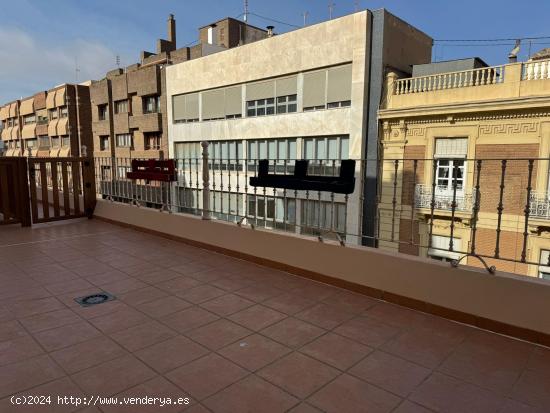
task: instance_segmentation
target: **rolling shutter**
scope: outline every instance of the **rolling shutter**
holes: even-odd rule
[[[275,94],[274,87],[276,82],[272,81],[262,82],[258,83],[248,84],[246,88],[246,100],[249,101],[269,98],[273,98]]]
[[[297,76],[288,77],[276,80],[276,96],[282,96],[293,95],[297,94]]]
[[[468,147],[467,142],[467,138],[441,138],[435,140],[435,152],[434,156],[437,158],[466,158],[467,154]]]
[[[202,119],[208,119],[225,118],[224,91],[223,89],[217,89],[208,91],[202,93]]]
[[[328,103],[335,102],[347,101],[351,100],[351,86],[352,82],[351,73],[352,65],[347,65],[328,69],[328,82],[327,101]]]
[[[232,87],[225,89],[225,115],[231,115],[242,114],[242,86],[235,86],[237,87]]]
[[[322,71],[306,73],[304,74],[303,99],[303,107],[325,106],[326,77],[326,71]]]

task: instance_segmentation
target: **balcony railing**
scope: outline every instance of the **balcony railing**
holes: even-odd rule
[[[496,66],[477,69],[453,72],[401,79],[396,81],[395,94],[399,95],[426,92],[440,90],[487,85],[495,84],[504,82],[505,66]]]
[[[543,60],[539,61],[527,62],[523,64],[522,73],[522,80],[531,80],[550,79],[550,60]]]
[[[438,210],[446,210],[451,211],[453,208],[453,197],[456,211],[467,212],[471,212],[475,201],[474,194],[470,193],[466,193],[462,190],[457,190],[456,196],[453,196],[453,191],[449,191],[447,188],[437,187],[434,195],[431,185],[426,185],[420,184],[415,186],[415,207],[420,209],[423,208],[431,209],[432,202],[434,202],[434,208]]]

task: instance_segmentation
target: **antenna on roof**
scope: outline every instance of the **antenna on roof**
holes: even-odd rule
[[[80,70],[78,66],[78,63],[76,55],[75,58],[75,79],[77,84],[78,82],[78,78]]]
[[[120,56],[118,55],[116,55],[116,63],[118,69],[120,66]]]
[[[305,27],[307,24],[307,18],[309,14],[309,13],[310,12],[306,11],[302,13],[303,19],[303,26]]]
[[[335,6],[335,3],[329,0],[328,4],[329,14],[329,19],[332,19],[334,6]]]
[[[355,8],[355,12],[359,11],[359,0],[355,0],[354,2]]]
[[[244,0],[244,22],[248,22],[248,5],[248,0]]]

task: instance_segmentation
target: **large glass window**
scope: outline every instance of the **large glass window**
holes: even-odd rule
[[[326,201],[310,200],[301,200],[301,232],[305,234],[321,235],[330,237],[330,234],[336,232],[342,235],[345,233],[346,223],[346,205],[342,203]]]
[[[256,170],[259,160],[264,159],[275,161],[270,163],[270,171],[274,171],[274,166],[277,165],[277,171],[281,173],[284,172],[293,173],[294,161],[296,159],[297,153],[296,138],[279,138],[277,139],[247,140],[248,157],[247,155],[249,169],[252,171]]]
[[[208,150],[211,168],[225,170],[234,170],[238,169],[241,170],[244,162],[243,157],[243,149],[241,140],[230,140],[228,141],[210,141],[209,144]]]
[[[161,137],[159,133],[155,132],[145,132],[144,135],[145,145],[145,149],[148,150],[159,150],[161,146]]]
[[[153,96],[149,96],[143,97],[143,112],[144,114],[151,113],[155,113],[160,112],[160,100],[159,96],[155,95]]]
[[[281,229],[290,231],[294,231],[296,222],[296,200],[288,198],[257,195],[247,195],[246,215],[250,223],[259,226]]]
[[[45,135],[38,137],[39,141],[39,147],[44,148],[49,148],[50,146],[50,140],[49,136]]]
[[[277,113],[280,114],[288,113],[292,113],[297,111],[297,96],[295,93],[294,95],[282,96],[277,97]]]
[[[107,120],[108,118],[108,105],[106,104],[100,104],[102,105],[98,105],[98,118],[100,121]]]
[[[247,116],[250,117],[262,116],[267,115],[271,115],[275,114],[275,98],[268,98],[266,99],[253,100],[247,102]]]
[[[340,160],[348,159],[349,155],[349,136],[332,137],[327,137],[305,138],[303,141],[302,155],[303,159],[309,160],[309,173],[315,175],[339,175],[339,170]]]
[[[457,193],[462,193],[464,188],[465,161],[462,159],[437,159],[436,182],[438,191],[445,194],[453,194],[453,186],[456,181],[456,187]]]
[[[129,113],[129,102],[126,98],[125,100],[120,100],[115,102],[115,113],[118,114],[125,113]]]
[[[549,258],[550,254],[550,250],[544,250],[544,249],[540,251],[540,257],[539,262],[540,264],[538,268],[538,274],[539,278],[550,281],[550,262]]]
[[[109,136],[101,136],[99,137],[100,145],[100,150],[102,151],[109,150],[110,146],[110,141]]]
[[[23,121],[23,123],[24,125],[33,124],[36,122],[36,116],[33,114],[29,115],[24,116]]]
[[[116,137],[116,143],[117,147],[122,147],[129,148],[133,149],[133,136],[130,134],[117,134]]]

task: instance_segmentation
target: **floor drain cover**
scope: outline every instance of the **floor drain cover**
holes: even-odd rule
[[[108,293],[104,292],[93,294],[81,297],[75,298],[76,302],[85,307],[91,306],[103,303],[109,301],[116,299],[114,296]]]

